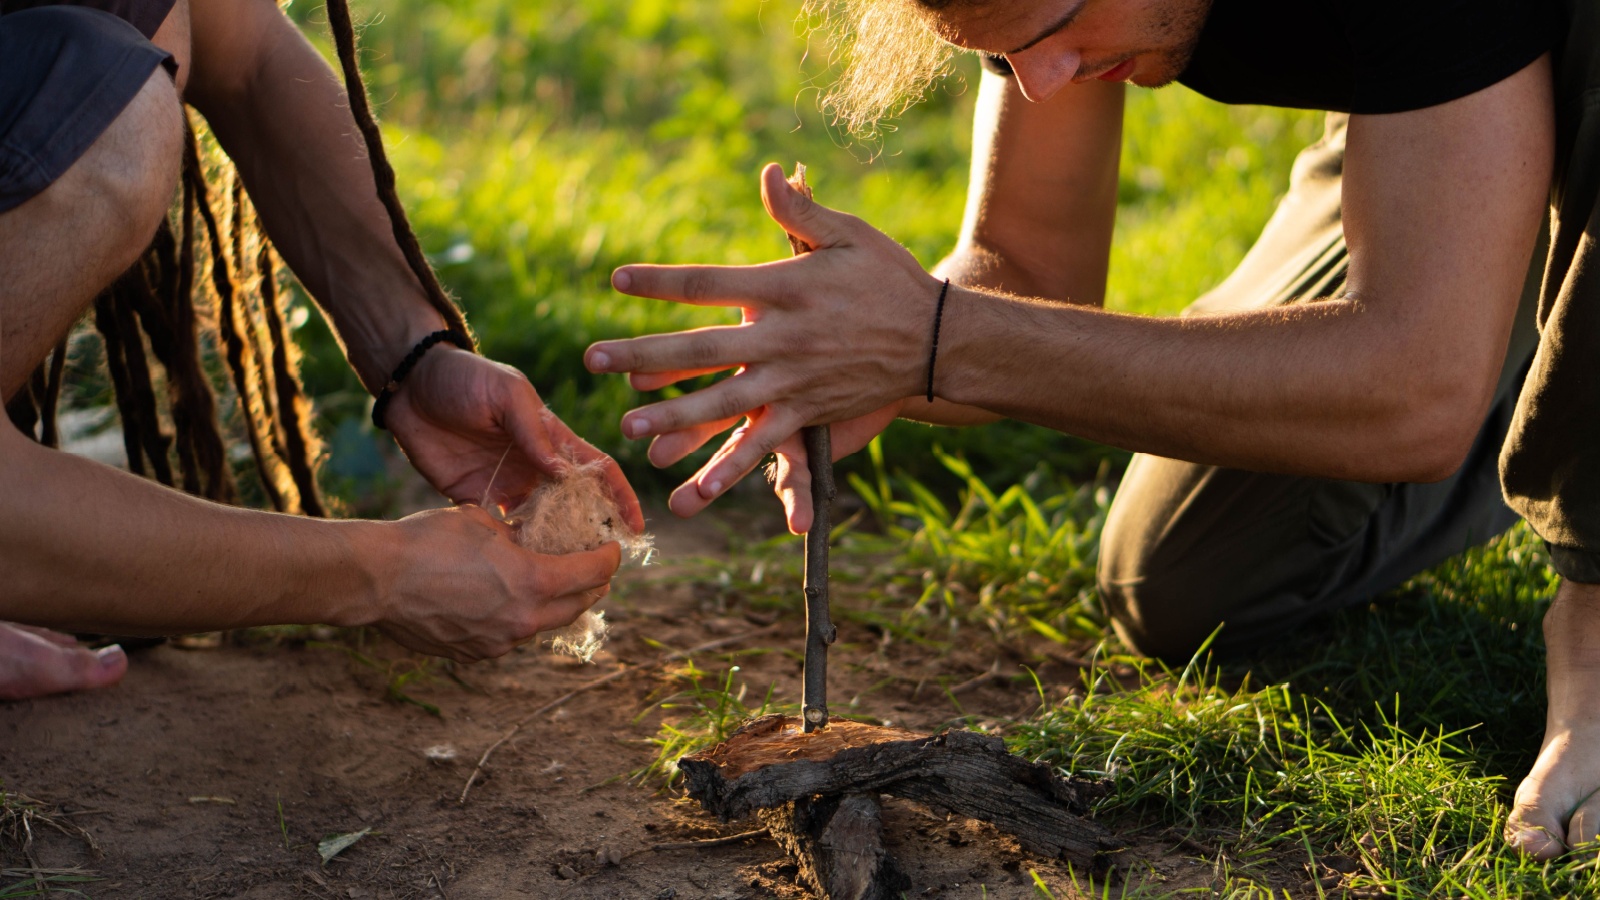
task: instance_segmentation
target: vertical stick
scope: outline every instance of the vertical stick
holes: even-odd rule
[[[802,432],[811,478],[813,522],[806,536],[804,570],[804,590],[807,618],[807,630],[804,660],[802,700],[804,731],[808,733],[826,727],[829,718],[826,691],[828,646],[836,639],[836,629],[831,621],[829,602],[829,537],[831,529],[831,505],[836,493],[831,462],[831,434],[828,425],[805,427]]]
[[[814,520],[805,538],[804,589],[807,620],[807,630],[804,656],[802,710],[803,728],[807,733],[827,727],[829,717],[826,690],[828,646],[836,639],[836,629],[831,621],[829,606],[829,536],[831,529],[831,505],[836,493],[831,460],[831,433],[827,425],[803,427],[802,435],[808,459]],[[788,180],[789,184],[809,199],[813,194],[806,182],[804,165],[797,163],[795,173]],[[813,249],[803,240],[791,234],[787,235],[796,256]]]

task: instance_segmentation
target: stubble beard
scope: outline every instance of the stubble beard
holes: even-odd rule
[[[1166,86],[1177,80],[1188,67],[1198,46],[1202,31],[1211,11],[1213,0],[1171,0],[1161,18],[1151,26],[1152,46],[1162,48],[1147,55],[1144,70],[1132,81],[1142,87],[1153,88]]]

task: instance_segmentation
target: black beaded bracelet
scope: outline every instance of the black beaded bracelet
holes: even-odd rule
[[[376,395],[371,415],[372,422],[378,429],[386,429],[385,416],[387,407],[405,379],[429,349],[442,342],[448,342],[463,350],[474,352],[475,348],[471,340],[464,335],[449,329],[441,329],[427,335],[418,342],[396,368],[388,381]]]
[[[927,369],[926,400],[930,403],[934,402],[934,375],[938,345],[942,320],[942,313],[950,284],[950,280],[945,278],[938,297],[933,326],[932,344]]]

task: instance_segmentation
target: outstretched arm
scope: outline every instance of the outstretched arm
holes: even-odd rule
[[[375,393],[418,340],[445,325],[428,302],[395,241],[343,89],[332,71],[272,0],[192,0],[192,70],[185,96],[205,117],[237,165],[273,241],[307,289],[328,314],[352,364],[368,390]],[[546,475],[562,471],[568,459],[604,462],[614,494],[635,528],[644,526],[635,497],[616,464],[572,433],[544,407],[533,387],[515,370],[445,345],[428,352],[403,386],[388,411],[387,422],[411,461],[440,491],[458,502],[514,503]]]
[[[1550,71],[1547,58],[1492,87],[1448,104],[1399,115],[1355,117],[1349,129],[1344,222],[1352,260],[1348,296],[1285,308],[1176,320],[1126,316],[1051,302],[952,288],[946,308],[935,391],[944,399],[1144,452],[1234,467],[1371,481],[1433,480],[1454,470],[1470,445],[1491,396],[1546,199],[1553,156]],[[750,325],[597,344],[587,358],[595,371],[647,373],[742,366],[744,371],[705,390],[629,412],[622,427],[632,437],[664,434],[762,407],[782,437],[802,425],[847,420],[903,399],[921,389],[938,282],[897,245],[856,218],[830,211],[782,189],[781,173],[767,171],[764,186],[775,219],[819,250],[800,258],[745,268],[630,266],[618,270],[613,283],[627,293],[685,302],[745,306],[756,320]],[[747,472],[765,449],[754,441],[748,453],[728,453],[722,472]],[[708,478],[724,490],[732,479]]]

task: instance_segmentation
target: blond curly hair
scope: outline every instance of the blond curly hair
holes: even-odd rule
[[[931,13],[955,6],[974,6],[985,0],[807,0],[804,16],[823,33],[831,49],[830,63],[840,67],[840,74],[821,99],[822,108],[848,131],[859,136],[873,136],[880,122],[898,115],[923,97],[930,87],[949,74],[949,61],[958,50],[938,34]]]

